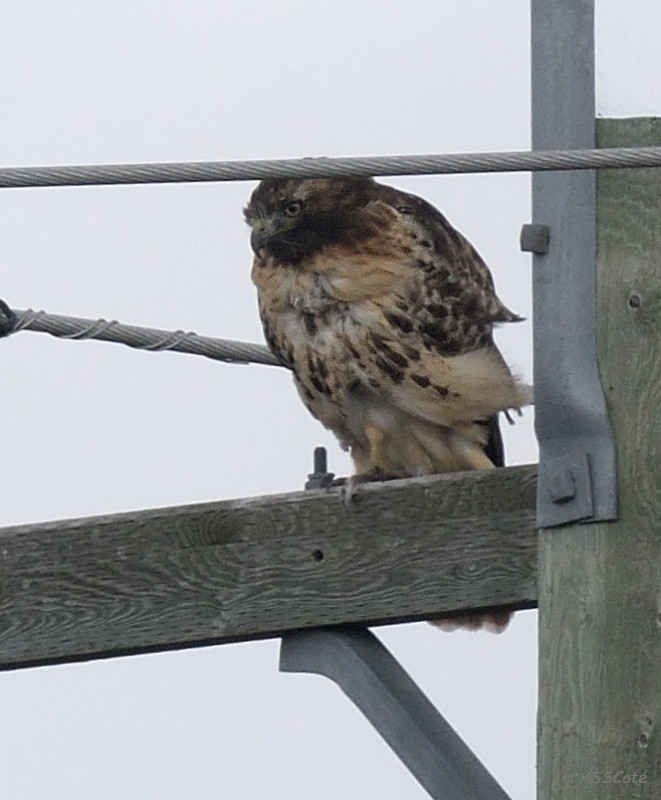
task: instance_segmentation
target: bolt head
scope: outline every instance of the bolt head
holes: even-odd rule
[[[561,504],[571,501],[576,495],[576,479],[572,469],[563,469],[555,474],[549,481],[549,492],[552,502],[556,504]]]
[[[543,224],[531,224],[522,225],[520,237],[520,249],[525,252],[531,252],[539,255],[548,254],[550,238],[550,227]]]

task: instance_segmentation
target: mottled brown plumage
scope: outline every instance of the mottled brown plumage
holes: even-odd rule
[[[349,179],[278,179],[263,181],[253,193],[245,211],[255,257],[251,275],[258,291],[260,315],[269,347],[292,369],[299,393],[310,412],[334,433],[353,458],[357,480],[423,475],[456,470],[490,468],[503,462],[496,414],[530,403],[530,389],[514,378],[492,340],[493,324],[519,320],[497,297],[490,272],[474,247],[428,202],[368,178]]]

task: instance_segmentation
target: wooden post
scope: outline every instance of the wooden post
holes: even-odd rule
[[[541,531],[539,557],[539,648],[540,691],[538,725],[538,800],[650,800],[661,797],[661,172],[656,169],[599,171],[597,178],[598,331],[600,370],[616,439],[618,463],[619,518],[616,522],[570,526]],[[599,146],[661,145],[661,119],[598,120],[597,135]]]

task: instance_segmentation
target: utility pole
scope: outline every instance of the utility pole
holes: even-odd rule
[[[657,169],[601,170],[597,176],[597,325],[599,366],[616,443],[618,474],[618,521],[544,529],[540,533],[539,568],[539,635],[538,800],[651,800],[661,795],[661,175]],[[661,119],[641,119],[597,120],[597,142],[601,147],[661,145]]]

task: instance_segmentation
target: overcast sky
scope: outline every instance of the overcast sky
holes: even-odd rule
[[[0,157],[6,166],[528,149],[529,145],[528,0],[300,2],[140,1],[5,2],[0,70]],[[334,685],[318,677],[277,673],[278,640],[0,674],[0,797],[12,800],[239,798],[370,798],[406,800],[427,796]],[[66,342],[22,332],[1,342],[3,476],[0,500],[0,526],[301,489],[315,444],[327,444],[333,472],[347,473],[349,460],[300,404],[286,370],[226,365],[184,355],[141,353],[110,344]],[[249,272],[251,255],[241,211],[254,183],[0,191],[0,296],[11,305],[255,341],[262,339]],[[381,628],[378,633],[515,800],[533,797],[536,694],[536,613],[519,613],[505,635],[441,633],[424,624]],[[403,178],[390,182],[431,200],[470,238],[490,264],[503,302],[523,315],[530,315],[530,262],[518,249],[519,226],[530,219],[529,175]],[[608,115],[661,113],[658,48],[661,26],[658,0],[627,3],[599,3],[598,110]],[[509,362],[529,378],[531,365],[530,323],[500,331],[497,338]],[[531,412],[505,433],[511,464],[536,460]]]

